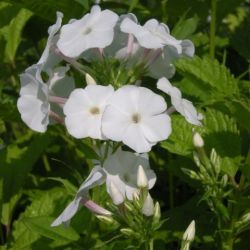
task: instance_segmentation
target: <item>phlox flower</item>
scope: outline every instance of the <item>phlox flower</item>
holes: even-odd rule
[[[137,40],[140,45],[141,46],[148,49],[155,49],[162,48],[166,45],[172,46],[176,48],[179,54],[182,52],[181,41],[176,39],[172,36],[170,34],[169,28],[164,23],[160,23],[155,19],[151,19],[149,20],[142,26],[138,24],[134,21],[129,18],[125,18],[121,24],[120,28],[122,32],[128,33],[133,35]]]
[[[59,39],[57,45],[59,49],[65,56],[74,58],[80,56],[85,50],[92,48],[104,48],[112,43],[114,35],[114,27],[118,19],[118,15],[111,11],[107,10],[102,11],[98,5],[94,5],[91,9],[90,13],[89,13],[84,16],[79,20],[73,20],[69,23],[62,26]]]
[[[119,191],[123,197],[123,201],[126,198],[132,200],[135,193],[138,193],[139,191],[137,184],[137,175],[139,167],[143,168],[148,182],[147,188],[150,189],[153,187],[156,181],[156,176],[153,170],[150,169],[148,158],[148,154],[138,154],[126,151],[124,151],[119,148],[114,154],[112,154],[104,161],[103,168],[106,174],[106,182],[107,192],[112,196],[112,185],[114,185]]]
[[[40,132],[45,132],[49,123],[49,116],[60,119],[60,117],[56,113],[58,112],[51,107],[51,102],[56,103],[60,105],[65,102],[65,97],[67,97],[74,87],[74,82],[73,78],[65,75],[69,68],[70,67],[59,67],[52,71],[51,69],[49,72],[49,79],[45,84],[41,76],[41,69],[43,65],[39,65],[35,64],[28,68],[25,72],[20,75],[21,86],[20,93],[20,97],[18,98],[17,105],[19,111],[21,115],[22,120],[26,123],[26,125],[35,131]]]
[[[168,79],[164,78],[159,79],[157,83],[157,88],[161,90],[167,94],[171,97],[171,102],[174,107],[181,115],[185,117],[186,120],[190,123],[194,125],[201,125],[200,119],[201,120],[202,119],[202,115],[198,113],[192,103],[186,99],[182,98],[182,96],[181,91],[177,88],[171,85],[171,84]]]
[[[69,98],[64,107],[65,120],[65,124],[68,131],[71,135],[77,138],[81,138],[90,137],[96,139],[104,139],[101,129],[101,124],[102,116],[108,100],[114,91],[112,86],[89,85],[83,89],[76,89],[70,94]]]
[[[154,93],[150,90],[144,87],[139,87],[129,85],[131,86],[124,86],[117,90],[111,97],[103,114],[102,123],[102,133],[109,139],[116,141],[122,141],[123,143],[139,153],[147,152],[151,150],[151,147],[159,141],[167,139],[171,132],[171,124],[169,116],[165,113],[163,113],[167,108],[166,103],[162,97]]]

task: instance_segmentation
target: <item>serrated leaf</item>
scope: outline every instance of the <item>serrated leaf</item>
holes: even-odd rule
[[[194,149],[193,145],[192,140],[193,135],[192,130],[194,126],[186,122],[184,118],[179,115],[173,115],[171,116],[172,124],[172,128],[173,130],[169,138],[165,141],[161,143],[161,146],[166,149],[173,153],[180,155],[187,156],[185,155],[190,155]]]
[[[241,151],[241,140],[237,126],[236,120],[233,118],[225,114],[220,111],[211,109],[207,109],[204,119],[204,124],[205,132],[204,136],[205,146],[209,152],[213,147],[222,159],[221,166],[222,170],[232,176],[234,176],[237,171],[239,167]]]
[[[197,97],[199,99],[208,104],[217,101],[225,101],[225,99],[229,99],[231,97],[239,94],[238,85],[238,81],[233,77],[229,71],[225,66],[220,64],[217,60],[213,60],[208,57],[201,58],[197,56],[191,59],[181,59],[176,62],[177,71],[179,71],[184,77],[184,83],[180,87],[186,94]]]
[[[56,227],[52,227],[50,226],[53,221],[53,218],[44,216],[40,216],[42,217],[21,218],[23,219],[21,220],[30,231],[33,231],[41,235],[51,239],[61,241],[65,241],[65,243],[68,241],[76,241],[81,237],[71,228],[66,228],[62,226]]]
[[[25,25],[29,19],[32,15],[32,11],[31,13],[30,11],[25,9],[21,9],[18,13],[11,21],[9,25],[1,29],[1,32],[4,36],[6,40],[5,55],[5,60],[8,62],[13,62],[14,60],[17,49],[21,41],[21,33]]]

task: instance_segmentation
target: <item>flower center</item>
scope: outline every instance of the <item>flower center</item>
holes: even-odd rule
[[[89,112],[93,115],[96,115],[100,114],[100,111],[98,107],[94,107],[90,108]]]
[[[139,123],[141,119],[141,118],[140,114],[136,113],[132,115],[132,119],[133,123]]]
[[[83,33],[85,35],[89,34],[92,30],[90,27],[86,29]]]

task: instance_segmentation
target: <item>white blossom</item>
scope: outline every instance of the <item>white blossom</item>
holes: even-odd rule
[[[154,186],[156,180],[156,176],[153,170],[150,169],[149,164],[148,158],[147,154],[136,154],[128,151],[124,151],[119,148],[104,161],[103,168],[106,174],[106,180],[107,192],[112,196],[111,185],[115,185],[122,197],[126,197],[130,200],[133,200],[133,195],[139,192],[139,189],[137,185],[137,174],[140,164],[145,173],[146,177],[148,181],[148,185],[147,188],[150,189]]]
[[[202,115],[198,113],[192,103],[186,99],[182,98],[182,95],[179,89],[171,85],[171,84],[167,79],[163,77],[164,78],[159,79],[157,83],[157,88],[161,90],[167,94],[171,97],[171,102],[175,109],[183,116],[184,116],[186,120],[190,123],[194,125],[201,125],[200,119],[201,120],[202,119]]]
[[[62,26],[60,36],[57,45],[60,51],[66,56],[75,58],[81,55],[85,50],[92,48],[104,48],[112,43],[114,35],[114,27],[118,19],[118,15],[109,10],[102,11],[98,5],[92,6],[91,12],[82,17],[80,20],[73,20],[69,23]]]
[[[101,131],[101,124],[103,113],[109,98],[113,93],[113,87],[109,85],[110,86],[92,85],[89,85],[83,89],[75,89],[71,94],[63,109],[66,116],[65,119],[65,124],[68,131],[71,135],[77,138],[81,138],[90,137],[96,139],[105,139]]]
[[[149,20],[142,26],[138,24],[134,21],[128,18],[125,18],[121,24],[121,31],[125,32],[126,33],[133,34],[136,38],[139,44],[143,47],[149,49],[155,49],[162,48],[166,45],[173,46],[177,49],[178,53],[181,53],[181,40],[178,40],[171,36],[168,27],[164,23],[160,23],[155,19],[151,19]]]
[[[21,87],[20,92],[20,96],[17,102],[18,109],[21,114],[21,118],[26,124],[28,126],[35,131],[40,132],[45,132],[49,123],[49,115],[58,113],[58,105],[57,107],[50,103],[51,102],[61,104],[65,101],[64,97],[67,97],[74,87],[74,82],[73,78],[65,75],[69,68],[70,67],[59,67],[49,71],[49,79],[45,84],[41,76],[41,70],[43,66],[42,64],[39,65],[35,64],[28,68],[25,72],[20,75]]]
[[[141,188],[144,188],[148,186],[148,180],[145,172],[142,166],[140,165],[139,165],[137,173],[137,186]]]
[[[128,146],[137,152],[141,153],[150,151],[152,146],[158,142],[167,139],[171,132],[171,125],[169,116],[165,113],[167,106],[163,98],[144,87],[139,87],[129,85],[131,86],[124,86],[117,90],[112,96],[109,101],[109,103],[103,114],[102,123],[102,130],[104,135],[108,138],[114,141],[121,141]]]

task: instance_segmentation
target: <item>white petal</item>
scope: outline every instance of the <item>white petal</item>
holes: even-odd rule
[[[61,224],[63,224],[67,226],[69,225],[71,219],[76,213],[78,209],[81,199],[82,198],[77,198],[79,199],[74,199],[64,210],[51,225],[53,227],[57,226]]]
[[[189,101],[185,99],[183,99],[182,102],[184,113],[185,114],[182,114],[188,122],[194,125],[201,125],[200,118],[200,117],[192,103],[192,102]]]
[[[52,42],[55,35],[58,31],[60,29],[63,16],[64,15],[60,12],[57,12],[57,19],[55,24],[49,27],[48,31],[49,35],[45,49],[40,59],[37,64],[45,64],[49,56],[51,45],[52,47]]]
[[[124,134],[122,140],[124,144],[128,146],[132,149],[139,153],[149,152],[154,144],[155,143],[150,143],[150,142],[146,140],[145,136],[142,129],[139,125],[135,124],[131,124],[127,129]]]
[[[43,108],[43,102],[42,102],[38,99],[37,98],[32,96],[24,95],[19,98],[17,103],[17,107],[21,115],[22,120],[26,123],[27,126],[34,130],[38,132],[44,132],[47,130],[47,126],[49,122],[48,118],[48,114],[49,106],[44,106]]]
[[[91,171],[91,172],[87,178],[81,185],[76,195],[76,198],[80,197],[87,196],[89,189],[94,188],[92,187],[98,186],[104,183],[106,179],[106,174],[104,170],[99,166],[95,166]]]
[[[156,94],[149,89],[142,87],[140,87],[139,90],[139,95],[137,100],[138,104],[138,111],[139,113],[144,115],[144,114],[152,116],[164,112],[167,108],[166,101],[165,103],[164,98],[159,95]]]
[[[164,140],[168,138],[172,131],[171,126],[171,122],[170,117],[166,114],[159,114],[161,115],[154,116],[147,118],[141,123],[141,127],[145,136],[147,140],[153,143],[154,142],[156,142]]]
[[[195,48],[193,43],[191,42],[193,41],[188,40],[184,40],[181,42],[182,50],[182,54],[187,56],[189,57],[193,57],[195,52]]]
[[[102,121],[102,126],[101,128],[104,135],[108,138],[115,141],[121,141],[124,133],[130,123],[130,117],[126,114],[121,113],[116,107],[109,106],[108,105],[103,114]]]

